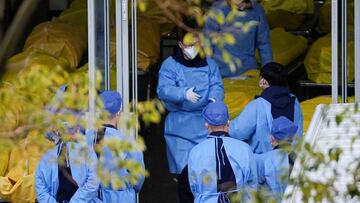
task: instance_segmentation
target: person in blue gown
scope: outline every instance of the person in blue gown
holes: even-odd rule
[[[94,141],[94,147],[103,141],[109,141],[115,139],[121,140],[134,146],[137,146],[133,137],[129,135],[124,135],[118,128],[122,99],[119,93],[115,91],[103,91],[100,95],[104,105],[104,109],[109,113],[109,117],[104,123],[102,128],[95,133],[95,136],[92,136]],[[114,202],[121,203],[136,203],[136,193],[139,192],[144,182],[144,174],[138,174],[136,183],[130,183],[127,179],[125,182],[125,187],[114,188],[111,183],[107,185],[100,183],[100,199],[105,203],[110,203]],[[103,147],[102,152],[97,154],[101,166],[102,174],[116,174],[117,178],[128,177],[130,172],[125,168],[119,168],[117,161],[114,157],[113,153],[108,147]],[[125,160],[130,160],[136,162],[144,171],[145,169],[142,150],[134,148],[134,150],[126,151],[121,154],[121,158]],[[89,131],[88,136],[92,133]]]
[[[71,136],[70,140],[66,142],[60,140],[56,146],[45,154],[41,159],[37,167],[35,174],[35,188],[37,201],[40,203],[61,203],[94,202],[101,202],[98,198],[99,181],[96,174],[96,167],[97,161],[95,152],[92,148],[85,146],[78,142],[76,136],[81,136],[79,134],[80,126],[70,127],[69,126],[68,131]]]
[[[178,34],[178,46],[174,48],[173,54],[166,59],[162,64],[159,73],[159,79],[157,89],[158,96],[169,113],[166,117],[165,124],[164,135],[166,143],[167,157],[170,173],[178,174],[178,185],[180,202],[188,202],[187,197],[193,200],[192,194],[188,186],[186,165],[190,151],[195,145],[206,139],[207,135],[207,131],[205,127],[205,122],[201,114],[202,110],[209,102],[216,101],[222,101],[224,98],[224,90],[222,81],[218,66],[215,61],[210,58],[203,58],[198,54],[199,50],[199,45],[198,38],[195,36],[193,41],[189,44],[184,44],[183,38],[187,32],[179,29]]]
[[[301,139],[303,132],[303,119],[300,105],[295,95],[291,94],[287,86],[287,73],[283,66],[278,63],[272,62],[267,64],[261,69],[259,85],[263,90],[260,96],[249,103],[235,119],[230,122],[229,133],[232,137],[248,142],[254,153],[258,154],[270,151],[273,149],[272,148],[269,137],[272,126],[273,119],[284,116],[294,123],[299,128],[295,134],[294,143]]]
[[[288,182],[291,159],[288,154],[285,150],[281,150],[281,146],[285,145],[292,140],[293,136],[296,132],[298,128],[296,125],[287,118],[283,116],[278,117],[280,118],[274,119],[270,139],[273,150],[262,154],[255,154],[255,159],[257,164],[258,180],[259,186],[266,188],[270,193],[271,196],[275,198],[277,202],[281,202],[284,192]]]
[[[221,0],[215,2],[209,11],[215,13],[216,18],[209,15],[206,21],[203,31],[205,35],[211,38],[216,34],[221,34],[230,33],[235,39],[235,44],[226,44],[223,48],[219,48],[217,45],[213,44],[214,57],[220,68],[221,75],[224,77],[238,76],[250,69],[255,69],[258,67],[255,55],[257,49],[258,51],[263,65],[273,61],[273,57],[270,39],[269,28],[263,7],[254,1],[244,0]],[[226,63],[223,57],[224,50],[228,51],[232,59],[232,63]],[[226,19],[223,24],[217,19],[220,14]],[[244,30],[245,24],[251,25],[248,30]],[[234,19],[229,17],[235,14]],[[235,63],[240,60],[241,63]]]
[[[188,163],[188,176],[191,189],[195,197],[195,203],[230,203],[230,194],[236,194],[242,192],[246,193],[257,188],[257,175],[255,159],[250,146],[244,142],[230,137],[228,133],[229,117],[227,106],[222,102],[216,102],[214,103],[209,103],[203,111],[203,114],[209,134],[207,139],[195,146],[190,153]]]

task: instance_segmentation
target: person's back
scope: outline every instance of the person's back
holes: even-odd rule
[[[238,76],[250,69],[256,69],[258,65],[255,55],[257,49],[258,49],[261,59],[263,65],[272,61],[273,61],[272,51],[270,41],[270,34],[264,11],[261,5],[255,2],[237,1],[237,3],[233,2],[230,0],[222,0],[214,3],[211,9],[211,12],[224,16],[227,20],[222,24],[214,17],[219,15],[209,15],[205,24],[203,31],[205,35],[209,37],[214,36],[214,34],[223,35],[226,33],[230,33],[235,38],[235,42],[231,44],[225,44],[224,48],[219,48],[219,45],[213,43],[214,58],[219,65],[221,74],[224,77]],[[223,53],[225,49],[229,53],[234,64],[228,64],[223,58]],[[247,5],[236,9],[232,10],[232,6],[238,6],[235,4],[242,5]]]
[[[62,202],[97,202],[101,201],[97,198],[98,192],[99,182],[96,175],[96,164],[97,162],[95,152],[90,149],[84,151],[83,147],[80,143],[72,142],[65,143],[61,142],[46,153],[41,159],[35,173],[35,187],[38,203]],[[59,166],[58,159],[62,158],[64,162]]]
[[[270,137],[270,141],[274,150],[261,154],[254,154],[257,166],[258,180],[259,186],[264,187],[270,192],[271,196],[275,198],[279,202],[280,202],[285,191],[288,181],[291,160],[288,152],[281,148],[281,146],[289,145],[292,141],[294,135],[298,127],[291,121],[285,117],[281,116],[273,121],[273,124]]]
[[[245,142],[224,136],[222,137],[211,137],[197,145],[192,149],[189,156],[188,169],[190,186],[195,198],[195,202],[216,202],[220,198],[229,198],[227,194],[245,191],[247,189],[256,189],[257,185],[256,180],[256,168],[252,151],[250,147]],[[225,171],[230,169],[235,177],[232,181],[227,181],[219,184],[220,181],[225,178],[220,176],[227,176],[221,170]],[[222,148],[219,154],[217,149],[218,145]],[[227,169],[224,166],[224,162],[228,162]]]
[[[206,121],[206,125],[210,133],[207,139],[194,147],[190,153],[188,163],[188,175],[191,190],[195,197],[195,202],[201,203],[206,202],[218,202],[218,200],[229,202],[229,195],[241,191],[246,192],[245,189],[256,189],[257,185],[257,180],[256,165],[251,148],[244,142],[232,138],[227,134],[228,118],[228,114],[226,106],[221,102],[215,102],[207,105],[203,112],[203,115]]]
[[[134,138],[131,136],[124,135],[117,127],[120,117],[120,111],[122,103],[120,94],[113,91],[105,91],[99,95],[103,101],[105,110],[110,114],[108,119],[101,130],[98,131],[95,138],[95,145],[101,143],[122,143],[122,145],[128,145],[134,147],[134,149],[128,149],[124,148],[119,157],[114,157],[114,149],[111,150],[108,146],[103,146],[101,154],[98,154],[99,161],[102,167],[101,168],[100,174],[108,175],[112,178],[121,179],[126,182],[120,187],[115,187],[112,183],[113,180],[106,184],[101,183],[100,186],[101,198],[104,203],[120,202],[121,203],[136,203],[136,193],[140,191],[144,180],[143,174],[132,174],[125,168],[119,168],[119,161],[134,161],[136,166],[141,168],[142,172],[145,170],[144,164],[143,155],[140,149],[136,148],[137,144]],[[136,178],[136,184],[130,182],[129,177]]]
[[[140,191],[141,188],[144,181],[144,177],[140,174],[138,178],[137,183],[134,185],[127,181],[125,183],[123,187],[115,188],[112,184],[107,185],[101,184],[100,186],[102,198],[103,202],[114,202],[114,201],[126,203],[136,202],[136,193]],[[120,179],[123,177],[129,178],[129,174],[128,170],[124,168],[120,169],[117,163],[117,159],[114,158],[113,152],[109,149],[105,147],[102,153],[102,157],[100,158],[100,162],[102,166],[103,173],[106,173],[114,175]],[[132,137],[123,135],[120,131],[116,129],[112,126],[105,126],[105,134],[103,140],[104,142],[119,141],[128,143],[134,145],[134,141]],[[126,152],[122,154],[121,158],[126,161],[130,160],[140,164],[143,169],[144,167],[143,155],[140,150],[138,151],[135,150],[134,152]]]
[[[252,148],[254,153],[263,153],[273,150],[269,140],[269,136],[271,129],[273,120],[281,116],[285,116],[286,117],[297,125],[298,129],[296,133],[296,140],[300,140],[303,132],[303,119],[300,105],[295,95],[291,94],[287,86],[287,73],[282,65],[273,62],[266,65],[261,69],[259,85],[263,90],[262,94],[257,98],[249,103],[244,109],[239,116],[238,116],[230,123],[229,132],[232,137],[248,142]]]
[[[259,187],[264,187],[268,188],[274,198],[281,199],[287,185],[290,167],[289,159],[289,155],[279,149],[276,149],[262,154],[254,154],[257,166],[258,176],[258,181]]]

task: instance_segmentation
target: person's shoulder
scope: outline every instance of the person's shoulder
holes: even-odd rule
[[[236,148],[243,149],[244,151],[244,149],[248,151],[249,149],[251,152],[251,147],[245,142],[238,139],[237,139],[230,137],[224,137],[223,139],[229,144],[236,146]]]
[[[252,3],[253,5],[254,12],[255,11],[258,13],[265,13],[265,11],[263,7],[260,3],[254,2]]]
[[[212,145],[213,141],[212,143],[212,139],[205,139],[205,140],[201,142],[196,145],[191,149],[191,153],[195,153],[204,149],[208,149],[209,145]]]
[[[174,56],[170,56],[168,57],[163,61],[161,65],[161,69],[159,70],[164,71],[164,70],[167,71],[175,71],[173,70],[177,67],[176,65],[178,62],[172,57]]]
[[[169,56],[162,62],[162,66],[165,66],[170,64],[177,63],[175,59],[174,60],[173,56]]]
[[[104,139],[119,139],[126,140],[128,138],[129,140],[131,136],[127,136],[120,130],[119,129],[107,128],[104,136]]]
[[[268,103],[270,104],[268,101],[263,98],[259,96],[260,97],[257,97],[251,101],[247,104],[247,107],[258,107],[258,106],[263,104],[264,102],[265,104]]]
[[[217,63],[214,59],[210,57],[206,57],[206,60],[208,64],[211,69],[218,68],[218,64]]]
[[[58,150],[59,146],[57,145],[51,148],[43,154],[43,155],[40,160],[40,162],[43,162],[56,159],[58,155]]]

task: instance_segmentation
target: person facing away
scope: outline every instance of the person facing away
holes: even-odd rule
[[[84,148],[84,146],[78,142],[76,137],[78,136],[80,127],[76,126],[77,127],[68,127],[68,132],[70,135],[70,141],[66,142],[60,140],[56,146],[48,151],[41,159],[37,167],[35,174],[35,188],[37,200],[40,203],[61,203],[96,202],[101,202],[98,198],[98,193],[99,181],[96,175],[96,167],[97,161],[95,151],[91,148]]]
[[[228,133],[229,117],[227,106],[222,102],[214,102],[207,105],[202,113],[206,123],[205,124],[209,134],[207,139],[198,144],[190,152],[188,163],[188,176],[191,190],[195,197],[195,203],[221,203],[230,202],[229,194],[240,192],[245,192],[249,190],[253,190],[257,188],[257,176],[256,165],[252,151],[248,144],[230,137]]]
[[[194,41],[186,45],[183,39],[186,33],[186,30],[178,29],[178,46],[174,48],[174,53],[165,60],[162,64],[159,73],[159,79],[157,89],[158,96],[163,103],[165,107],[169,112],[166,117],[165,124],[164,135],[166,143],[167,157],[170,173],[178,174],[178,186],[180,202],[187,202],[188,197],[192,202],[193,196],[188,186],[187,171],[185,168],[190,151],[194,146],[207,138],[207,132],[204,119],[201,114],[202,109],[211,101],[222,101],[224,98],[224,89],[220,73],[217,64],[211,58],[202,58],[198,53],[200,47],[198,37],[194,36]]]
[[[122,103],[122,99],[119,93],[115,91],[103,91],[100,95],[104,105],[104,109],[109,113],[109,117],[105,122],[102,129],[97,132],[94,138],[94,144],[96,148],[96,145],[103,141],[108,141],[114,139],[118,139],[135,145],[135,141],[133,137],[124,135],[118,128]],[[100,199],[105,203],[110,203],[114,202],[121,203],[136,203],[136,193],[140,191],[144,181],[144,176],[139,174],[136,184],[131,184],[130,182],[126,182],[124,187],[120,188],[114,188],[110,182],[108,185],[100,184]],[[114,157],[113,153],[108,147],[102,147],[102,154],[97,154],[99,161],[102,166],[101,170],[106,170],[101,173],[116,174],[118,178],[129,176],[129,171],[124,168],[119,168],[117,161]],[[132,160],[140,164],[141,168],[145,171],[143,155],[140,149],[136,149],[133,151],[126,151],[121,155],[124,160]]]
[[[255,154],[255,159],[257,164],[258,180],[259,186],[265,187],[270,192],[271,196],[275,198],[280,203],[288,182],[288,178],[289,176],[291,159],[288,153],[283,150],[280,150],[281,146],[286,146],[287,144],[292,142],[293,136],[296,132],[298,128],[294,123],[284,116],[281,116],[275,119],[274,119],[271,132],[270,140],[273,150],[262,154]]]
[[[294,123],[298,128],[294,141],[301,139],[303,132],[303,119],[300,105],[295,95],[291,94],[287,86],[287,73],[283,66],[278,63],[272,62],[265,65],[260,71],[260,78],[259,85],[263,90],[260,96],[250,102],[234,120],[230,122],[229,133],[232,137],[238,139],[248,142],[254,153],[262,153],[273,150],[269,138],[269,136],[272,126],[273,119],[284,116]]]
[[[224,48],[220,48],[214,44],[213,45],[214,58],[219,65],[221,74],[224,77],[238,76],[251,69],[257,69],[257,61],[255,55],[257,49],[258,51],[263,65],[273,61],[273,55],[270,40],[269,27],[266,19],[264,10],[261,5],[254,1],[246,0],[221,0],[215,2],[209,11],[222,15],[227,19],[234,14],[235,14],[235,18],[229,21],[227,20],[224,23],[220,24],[216,17],[209,16],[206,21],[203,31],[205,35],[211,38],[214,34],[223,34],[228,33],[232,34],[235,39],[235,44],[226,44]],[[223,54],[224,50],[228,51],[233,61],[234,62],[229,64],[224,61]],[[242,63],[234,63],[238,60]],[[244,30],[246,26],[249,30]],[[251,23],[252,26],[248,27]],[[248,22],[249,24],[245,26]]]

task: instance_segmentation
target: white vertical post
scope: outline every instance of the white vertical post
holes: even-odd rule
[[[355,96],[356,102],[360,102],[360,0],[355,0],[354,10],[355,16],[354,14],[355,32],[355,37],[354,35],[355,41],[355,59],[354,63],[355,71]]]
[[[132,53],[132,78],[132,92],[133,96],[132,100],[132,104],[134,111],[136,110],[137,100],[137,22],[136,0],[132,0],[131,3],[131,29],[132,27],[131,33],[132,49],[131,47]]]
[[[123,100],[123,111],[128,113],[129,107],[129,60],[128,27],[128,4],[127,0],[116,0],[116,54],[117,82],[117,90],[121,93]]]
[[[104,21],[104,69],[105,67],[104,76],[104,86],[105,90],[109,90],[110,88],[111,79],[110,74],[110,22],[109,18],[110,20],[109,14],[110,16],[110,9],[109,0],[105,0],[104,3],[104,17],[103,15]]]
[[[342,84],[341,83],[342,91],[342,103],[347,103],[347,87],[348,69],[347,65],[348,67],[347,61],[348,63],[347,46],[347,0],[344,0],[340,2],[342,3],[341,8],[342,12],[341,13],[341,48],[341,63],[342,61],[341,68],[342,72],[341,76],[341,80]]]
[[[95,72],[95,23],[95,4],[93,0],[88,0],[88,53],[88,60],[89,60],[88,64],[89,90],[89,110],[88,125],[88,129],[94,129],[95,121],[95,87],[96,83]]]
[[[115,11],[116,23],[116,71],[117,69],[116,74],[117,90],[123,97],[123,90],[122,69],[122,55],[118,53],[122,50],[122,34],[121,23],[122,19],[121,10],[121,0],[116,0],[115,6],[116,12]]]
[[[332,102],[334,103],[338,103],[338,1],[336,0],[332,0],[332,6],[331,4],[332,11],[331,20],[332,22],[331,26],[331,30],[332,36],[331,34],[332,40],[331,46],[332,54],[332,60],[331,58],[332,64]]]
[[[129,111],[129,101],[130,103],[129,92],[130,87],[129,84],[129,40],[128,31],[129,33],[128,24],[129,26],[128,19],[128,0],[121,0],[121,11],[122,19],[121,23],[122,29],[121,27],[122,35],[122,49],[120,49],[122,54],[123,63],[121,67],[121,68],[123,72],[123,76],[122,80],[124,81],[123,84],[123,91],[124,107],[124,111],[127,112]]]

